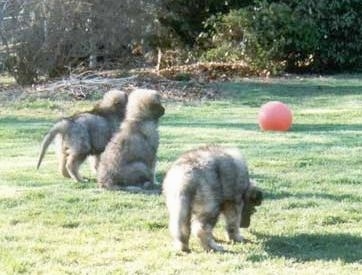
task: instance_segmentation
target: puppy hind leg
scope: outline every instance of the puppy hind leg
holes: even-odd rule
[[[169,229],[172,237],[174,241],[174,245],[177,250],[186,252],[190,252],[189,246],[189,242],[191,222],[191,214],[190,199],[185,196],[180,195],[177,199],[168,199],[167,204],[169,211]]]
[[[224,251],[224,248],[220,245],[216,243],[213,237],[212,231],[214,226],[216,222],[216,217],[214,221],[214,219],[208,219],[206,223],[206,221],[198,220],[193,221],[192,225],[192,229],[194,233],[198,238],[199,239],[202,246],[206,251]]]
[[[67,170],[66,165],[67,158],[66,154],[61,153],[60,152],[58,156],[59,162],[59,170],[64,177],[69,178],[71,177]]]
[[[63,139],[61,135],[57,135],[55,139],[55,152],[58,160],[59,170],[62,175],[67,178],[70,178],[70,176],[66,168],[67,155],[66,151],[63,147]]]
[[[74,181],[79,182],[83,182],[83,180],[80,174],[79,173],[79,168],[81,164],[84,160],[86,158],[74,155],[69,155],[67,158],[66,164],[66,168],[69,174]]]
[[[100,160],[100,155],[92,155],[88,157],[89,162],[91,171],[93,175],[97,175],[97,172]]]

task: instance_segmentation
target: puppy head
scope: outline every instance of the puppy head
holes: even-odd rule
[[[127,119],[140,120],[145,120],[149,119],[156,120],[160,118],[160,117],[164,115],[165,110],[161,103],[161,97],[159,93],[155,90],[143,89],[137,89],[130,94],[129,97],[126,114]]]
[[[244,205],[242,210],[240,227],[245,228],[249,227],[250,225],[251,218],[252,214],[256,212],[256,211],[255,207],[260,205],[262,202],[263,198],[263,194],[261,190],[257,187],[255,186],[254,182],[251,182],[248,189],[245,194],[244,197]]]
[[[127,106],[128,97],[126,93],[120,90],[114,89],[111,90],[104,94],[103,98],[99,104],[100,109],[104,109],[112,111],[118,113],[123,116],[125,114],[126,104]]]

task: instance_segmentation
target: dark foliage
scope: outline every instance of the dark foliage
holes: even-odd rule
[[[266,69],[272,71],[288,71],[297,72],[310,71],[325,72],[362,69],[362,2],[358,0],[327,1],[309,0],[300,1],[296,0],[288,1],[259,1],[255,6],[231,11],[226,15],[212,16],[208,19],[209,30],[206,36],[209,40],[209,47],[203,56],[208,60],[219,60],[228,61],[243,60],[259,69]]]
[[[184,0],[161,0],[161,5],[162,11],[159,15],[159,19],[161,24],[173,30],[186,45],[190,46],[194,45],[195,41],[198,36],[204,29],[204,23],[211,15],[221,13],[226,13],[230,10],[247,6],[253,3],[253,0],[231,0],[227,1],[213,0],[194,1]]]

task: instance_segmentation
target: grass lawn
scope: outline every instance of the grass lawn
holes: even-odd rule
[[[362,76],[344,75],[335,77],[252,80],[217,84],[225,96],[219,101],[184,103],[166,102],[166,114],[161,121],[160,130],[161,139],[158,155],[157,177],[160,182],[171,163],[185,150],[212,143],[239,147],[247,159],[252,176],[266,192],[265,201],[253,218],[251,226],[243,235],[253,243],[234,245],[226,242],[221,220],[214,233],[227,250],[227,253],[204,253],[197,240],[191,237],[191,254],[177,254],[173,251],[167,227],[167,214],[163,196],[104,191],[99,189],[86,163],[82,168],[82,174],[93,179],[90,183],[78,184],[61,177],[58,171],[53,145],[49,150],[39,171],[35,169],[40,142],[44,134],[56,119],[93,105],[92,101],[72,102],[68,100],[54,101],[29,95],[15,101],[1,100],[0,108],[0,273],[71,274],[292,274],[362,274]],[[288,104],[294,112],[294,123],[291,131],[284,133],[262,132],[258,129],[256,118],[260,105],[269,100],[280,100]]]

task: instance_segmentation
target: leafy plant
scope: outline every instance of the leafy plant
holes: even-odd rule
[[[319,71],[342,70],[360,68],[362,63],[362,10],[358,8],[358,1],[320,1],[312,0],[298,1],[294,0],[288,1],[266,1],[262,0],[251,6],[237,10],[232,10],[227,14],[219,14],[211,16],[205,23],[205,31],[199,37],[199,44],[206,49],[202,57],[207,60],[230,61],[245,61],[251,66],[274,73],[281,71],[299,72],[304,71]]]
[[[186,45],[193,46],[198,36],[203,30],[204,24],[203,26],[204,21],[211,16],[218,13],[226,13],[231,9],[237,9],[252,4],[255,0],[246,0],[242,1],[234,0],[223,1],[217,0],[196,1],[182,0],[161,0],[160,5],[161,9],[158,17],[162,25],[172,30],[181,40]]]

